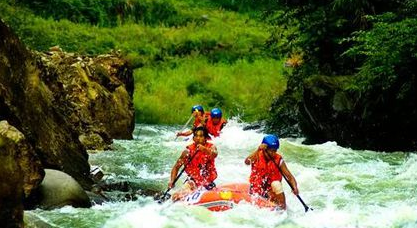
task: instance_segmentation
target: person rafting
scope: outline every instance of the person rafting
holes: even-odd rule
[[[207,119],[208,119],[210,114],[209,112],[205,112],[203,106],[201,105],[195,105],[191,108],[191,112],[194,118],[194,122],[192,128],[184,132],[179,132],[175,135],[178,137],[179,136],[188,136],[192,134],[193,134],[194,129],[200,126],[205,126],[206,124]]]
[[[208,131],[208,133],[214,137],[219,137],[221,131],[226,124],[228,122],[223,118],[222,117],[222,113],[221,109],[217,108],[213,108],[210,113],[210,115],[206,122],[206,125],[205,125]]]
[[[286,208],[285,195],[283,189],[282,182],[283,174],[291,186],[295,195],[298,195],[298,189],[296,180],[287,167],[281,155],[277,153],[279,146],[279,138],[274,135],[266,135],[263,139],[261,144],[258,149],[248,156],[245,160],[245,164],[251,165],[251,172],[249,180],[250,184],[250,193],[252,194],[261,196],[269,199],[277,204],[281,209],[285,210]]]
[[[217,173],[215,165],[215,159],[218,153],[215,146],[207,141],[208,135],[207,129],[202,126],[194,128],[193,135],[193,143],[187,146],[171,170],[171,177],[167,188],[172,189],[175,185],[175,180],[181,166],[184,166],[185,172],[188,176],[182,190],[173,195],[173,200],[177,199],[186,192],[190,192],[198,188],[202,187],[209,190],[216,186],[214,182],[217,177]]]

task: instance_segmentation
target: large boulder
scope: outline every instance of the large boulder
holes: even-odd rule
[[[87,194],[74,178],[63,172],[57,170],[45,169],[45,177],[39,187],[36,191],[32,196],[34,205],[41,208],[46,209],[51,209],[68,205],[75,207],[90,207],[91,203],[89,198]]]

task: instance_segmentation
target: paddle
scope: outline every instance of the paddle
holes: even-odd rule
[[[192,119],[193,117],[192,113],[190,117],[191,118],[189,118],[180,131],[181,132],[185,131],[184,130],[188,125]],[[175,141],[178,137],[178,135],[177,135],[174,140]]]
[[[292,190],[294,190],[293,186],[292,186],[287,178],[283,173],[280,167],[276,164],[275,160],[270,157],[268,153],[264,153],[269,157],[280,172]],[[296,196],[302,204],[304,207],[306,213],[309,210],[313,210],[313,208],[308,207],[306,204],[298,194]]]
[[[184,166],[182,170],[180,172],[176,177],[173,182],[173,187],[175,184],[183,173],[188,165],[190,164],[193,159],[199,151],[200,150],[197,150],[194,155],[190,158]],[[167,193],[173,188],[169,186],[162,196],[158,201],[158,203],[162,203],[170,198],[170,195]]]

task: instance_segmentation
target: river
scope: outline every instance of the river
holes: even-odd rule
[[[114,228],[118,227],[169,228],[197,228],[201,227],[228,228],[277,227],[275,228],[308,227],[320,228],[329,227],[396,227],[413,228],[417,226],[417,154],[401,152],[387,153],[349,149],[341,147],[333,142],[315,145],[301,145],[301,139],[280,139],[281,145],[279,150],[298,183],[301,197],[314,210],[305,213],[302,205],[292,193],[288,185],[284,182],[284,190],[287,196],[288,211],[281,214],[241,203],[231,210],[223,212],[211,212],[204,208],[168,203],[158,204],[150,197],[140,197],[135,201],[126,201],[107,203],[87,209],[67,207],[48,211],[39,209],[28,212],[54,227],[95,227]],[[113,150],[90,154],[90,164],[100,166],[105,173],[105,178],[132,182],[144,188],[165,191],[171,168],[188,142],[181,138],[174,140],[179,127],[155,125],[147,125],[137,124],[134,133],[134,140],[115,140]],[[247,182],[251,168],[243,163],[245,157],[258,146],[262,139],[263,134],[254,130],[243,131],[244,124],[232,119],[222,132],[221,137],[214,140],[214,144],[218,147],[219,153],[216,163],[218,174],[217,184],[233,182]]]

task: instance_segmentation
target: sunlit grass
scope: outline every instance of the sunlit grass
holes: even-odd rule
[[[169,65],[142,68],[135,71],[135,81],[136,81],[134,102],[139,113],[138,122],[159,123],[181,123],[190,115],[189,110],[191,106],[198,103],[204,105],[207,110],[214,107],[221,107],[228,116],[240,114],[245,119],[249,121],[264,117],[273,98],[282,93],[286,87],[286,82],[282,73],[282,61],[267,59],[261,59],[251,62],[240,60],[231,65],[225,63],[209,64],[205,58],[189,58],[177,61],[175,68],[170,68]]]
[[[248,16],[219,8],[213,8],[208,0],[197,4],[192,1],[179,2],[166,0],[167,4],[175,7],[176,16],[193,19],[184,24],[169,27],[163,20],[158,24],[147,24],[143,21],[135,22],[127,21],[114,27],[93,25],[85,23],[78,24],[65,19],[57,20],[41,17],[21,6],[11,6],[4,2],[0,4],[3,19],[9,23],[27,45],[32,49],[46,51],[52,46],[59,45],[64,51],[96,55],[119,49],[135,69],[135,86],[134,103],[137,121],[148,123],[181,123],[188,118],[190,107],[197,103],[204,104],[207,110],[214,107],[221,107],[228,116],[239,115],[245,120],[253,121],[264,117],[273,98],[285,90],[286,82],[282,76],[283,65],[282,61],[271,59],[264,48],[265,43],[270,35],[267,25]],[[164,1],[156,1],[156,5],[161,7]],[[168,20],[175,21],[175,18],[170,16]],[[143,4],[153,4],[151,0]],[[178,21],[184,21],[179,17]]]

